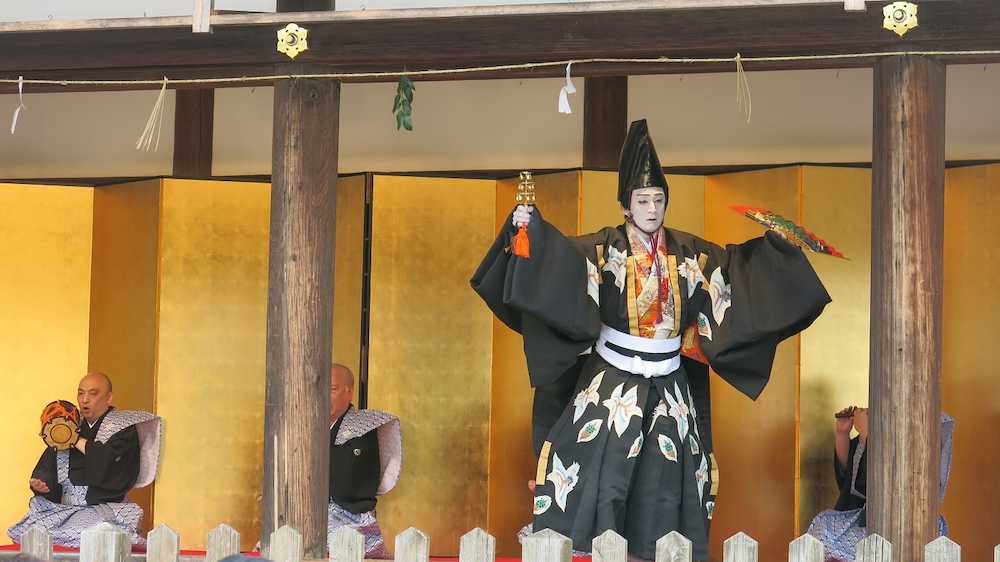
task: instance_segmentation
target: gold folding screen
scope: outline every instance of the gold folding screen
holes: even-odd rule
[[[832,507],[838,494],[832,466],[834,412],[848,405],[868,406],[868,373],[871,229],[871,172],[865,169],[821,167],[802,167],[802,223],[835,245],[849,260],[844,260],[806,252],[807,256],[833,299],[816,322],[800,337],[799,482],[798,533],[805,532],[812,518],[820,511]]]
[[[45,444],[39,438],[39,415],[45,403],[57,399],[75,400],[77,383],[87,370],[88,321],[90,304],[91,237],[93,220],[93,190],[85,188],[0,183],[0,314],[0,363],[5,391],[4,423],[0,425],[0,441],[6,444],[0,471],[0,529],[5,529],[24,516],[31,494],[27,482]]]
[[[996,430],[1000,415],[1000,367],[994,354],[997,336],[1000,332],[1000,281],[1000,254],[996,249],[1000,226],[1000,165],[951,169],[946,172],[945,197],[944,312],[942,374],[942,409],[955,418],[952,471],[942,508],[951,530],[951,538],[961,544],[963,556],[970,560],[989,560],[995,544],[1000,541],[997,522],[1000,518],[1000,481],[991,474],[1000,461],[1000,433]]]
[[[154,409],[166,419],[166,440],[154,501],[149,490],[133,495],[155,519],[180,531],[184,548],[203,548],[206,532],[224,520],[240,529],[245,549],[257,540],[261,452],[269,189],[267,184],[152,180],[94,189],[0,184],[0,260],[11,273],[0,279],[0,308],[6,311],[0,356],[16,398],[2,437],[18,445],[0,471],[5,526],[22,516],[29,493],[23,482],[41,451],[34,423],[41,404],[57,397],[71,398],[77,381],[87,368],[106,370],[115,380],[115,404],[125,408]],[[530,496],[525,483],[534,474],[530,440],[531,393],[519,337],[497,323],[468,286],[469,277],[513,205],[514,181],[374,176],[369,404],[401,416],[404,430],[404,472],[399,487],[379,502],[379,514],[390,546],[394,534],[414,524],[430,534],[433,554],[456,555],[459,536],[474,526],[486,526],[498,539],[498,555],[518,555],[515,531],[530,520]],[[808,331],[781,346],[770,385],[756,404],[716,380],[713,384],[715,447],[721,470],[720,495],[711,537],[713,558],[721,559],[721,540],[740,530],[760,540],[762,558],[782,559],[788,542],[836,497],[831,466],[832,412],[847,404],[867,405],[868,318],[870,257],[870,173],[866,170],[809,166],[702,177],[672,176],[667,224],[722,244],[760,235],[763,229],[727,209],[732,203],[767,207],[801,222],[838,246],[851,260],[809,256],[835,301]],[[1000,460],[1000,443],[991,429],[1000,412],[991,400],[998,380],[991,356],[993,272],[1000,267],[989,251],[1000,211],[993,194],[1000,186],[1000,166],[983,166],[947,171],[943,407],[957,419],[953,472],[943,511],[964,551],[979,559],[988,554],[999,489],[980,472]],[[359,370],[365,175],[338,180],[334,359]],[[616,173],[575,171],[538,177],[538,206],[545,217],[567,233],[588,232],[621,222]]]
[[[759,399],[753,402],[714,375],[710,381],[713,419],[713,446],[720,470],[720,479],[710,548],[713,559],[721,560],[721,541],[742,530],[760,542],[760,557],[766,560],[777,560],[787,555],[787,545],[794,537],[794,524],[796,505],[795,480],[799,345],[798,338],[793,337],[778,346],[769,384]],[[763,234],[764,228],[729,210],[729,205],[740,204],[766,208],[795,220],[800,217],[800,169],[796,167],[717,175],[706,178],[705,217],[705,238],[718,244],[737,243]]]
[[[397,488],[378,502],[379,521],[390,545],[395,534],[415,525],[432,537],[431,554],[455,554],[460,536],[472,528],[485,526],[488,470],[492,318],[489,311],[469,287],[469,279],[494,237],[494,180],[469,180],[413,177],[374,176],[369,378],[369,406],[396,414],[402,420],[404,468]]]

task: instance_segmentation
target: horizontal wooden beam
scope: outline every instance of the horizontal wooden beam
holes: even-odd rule
[[[838,1],[817,5],[781,5],[762,0],[734,10],[662,8],[633,11],[599,11],[609,6],[649,5],[649,1],[595,2],[592,11],[558,13],[565,5],[544,14],[509,6],[487,10],[449,8],[393,11],[411,15],[390,20],[356,12],[306,12],[294,14],[295,21],[309,29],[309,49],[295,60],[323,66],[333,72],[391,71],[551,61],[575,58],[717,57],[786,56],[908,50],[1000,50],[1000,1],[972,0],[921,3],[920,26],[902,38],[883,29],[881,11],[845,12]],[[189,21],[174,27],[114,28],[52,32],[0,33],[0,77],[112,78],[127,77],[168,78],[271,75],[274,65],[288,60],[275,50],[275,33],[292,14],[212,15],[212,34],[192,34]],[[730,71],[730,65],[636,65],[605,65],[604,75],[617,74]],[[809,60],[746,64],[748,70],[787,68],[838,68],[872,64],[864,60]],[[436,79],[460,79],[559,75],[560,68],[535,71],[498,71],[488,76],[456,75]],[[946,62],[1000,62],[1000,57],[987,55]],[[580,65],[573,73],[600,75],[601,66]]]
[[[313,11],[287,10],[296,12],[294,18],[297,23],[321,23],[342,21],[432,19],[467,17],[544,15],[548,14],[593,13],[656,10],[715,10],[798,6],[819,7],[845,6],[845,0],[604,0],[592,2],[573,2],[480,6],[342,11],[325,10]],[[0,23],[0,33],[52,31],[192,27],[194,17],[189,16],[173,16],[169,17],[25,21]],[[278,13],[258,13],[216,14],[211,17],[211,26],[244,25],[269,25],[289,22],[291,17],[279,6]],[[322,5],[333,0],[278,0],[283,1],[305,2],[305,6]],[[957,2],[962,0],[922,0],[921,4],[928,2]],[[860,0],[862,2],[877,3],[885,0]]]

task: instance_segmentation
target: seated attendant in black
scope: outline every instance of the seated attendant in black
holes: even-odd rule
[[[127,491],[151,484],[157,472],[160,436],[160,418],[147,412],[117,410],[112,405],[112,382],[104,373],[94,372],[84,377],[79,384],[77,397],[81,416],[79,438],[73,448],[59,451],[49,448],[42,453],[29,481],[29,486],[34,495],[29,502],[29,513],[7,532],[16,543],[34,525],[41,525],[51,533],[53,544],[79,548],[81,531],[101,522],[109,522],[125,530],[134,544],[143,542],[137,531],[144,512],[139,506],[126,500]]]
[[[355,409],[350,402],[353,395],[354,380],[351,371],[346,366],[335,364],[331,370],[331,386],[330,397],[331,407],[330,450],[328,539],[331,543],[335,529],[346,525],[360,532],[365,538],[365,558],[386,558],[383,538],[375,516],[376,497],[390,491],[398,481],[401,465],[401,437],[398,418],[380,411]]]

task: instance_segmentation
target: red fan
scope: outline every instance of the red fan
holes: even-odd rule
[[[800,226],[788,219],[769,210],[744,206],[732,205],[730,209],[749,218],[754,221],[781,234],[790,242],[798,246],[803,247],[815,252],[846,259],[836,248],[810,231]]]

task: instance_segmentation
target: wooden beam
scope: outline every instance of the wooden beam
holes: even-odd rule
[[[882,28],[882,15],[875,10],[845,13],[842,5],[762,7],[727,10],[722,18],[718,9],[677,9],[535,13],[509,6],[505,13],[469,9],[458,17],[454,8],[405,10],[391,16],[360,12],[306,12],[295,15],[295,21],[309,29],[310,50],[300,55],[302,62],[330,65],[331,69],[373,70],[517,63],[599,57],[692,57],[785,56],[926,49],[941,50],[1000,49],[1000,3],[968,0],[958,9],[953,1],[921,4],[921,26],[902,39]],[[0,76],[10,77],[62,70],[97,76],[106,69],[166,69],[187,67],[214,68],[223,76],[227,66],[256,66],[288,62],[275,48],[275,31],[288,21],[288,15],[213,15],[211,34],[193,34],[182,27],[59,32],[0,33]],[[811,61],[796,61],[799,68],[850,66],[849,62]],[[670,72],[691,72],[685,65],[672,65]],[[999,59],[996,55],[976,59],[983,63]],[[747,69],[759,68],[748,62]]]
[[[322,22],[363,19],[370,20],[390,20],[464,17],[541,15],[550,14],[612,12],[655,10],[718,10],[755,8],[806,7],[827,7],[865,0],[609,0],[589,2],[575,2],[532,4],[503,4],[480,6],[342,11],[330,14],[326,2],[335,0],[277,0],[277,12],[302,12],[291,8],[301,4],[305,10],[318,12],[297,16],[297,22]],[[184,16],[169,17],[26,21],[0,23],[0,33],[102,29],[120,29],[158,27],[192,27],[192,18]],[[258,13],[215,14],[211,19],[211,25],[268,25],[287,22],[287,18],[279,15]],[[955,3],[963,0],[922,0],[920,4],[939,2]],[[885,0],[866,0],[872,2]]]
[[[330,11],[335,10],[335,0],[277,0],[276,7],[276,11],[280,13],[293,12]]]
[[[624,141],[628,123],[628,76],[617,77],[589,77],[585,79],[584,98],[583,154],[582,165],[584,169],[617,169],[620,151]]]
[[[941,367],[942,324],[945,109],[945,66],[939,61],[923,57],[897,57],[880,61],[874,69],[874,101],[870,395],[870,431],[868,460],[867,531],[880,534],[893,544],[896,560],[923,561],[924,546],[938,535],[939,495]]]
[[[204,179],[212,176],[213,141],[214,127],[214,89],[196,89],[194,90],[180,90],[176,92],[173,167],[173,176],[178,177]]]
[[[276,84],[274,94],[274,120],[267,325],[265,443],[261,516],[261,540],[266,549],[272,531],[287,524],[302,532],[305,558],[326,559],[329,446],[329,375],[332,359],[333,293],[335,190],[337,174],[340,84],[331,80],[293,80]],[[278,71],[296,73],[309,72],[309,68],[291,64]]]

